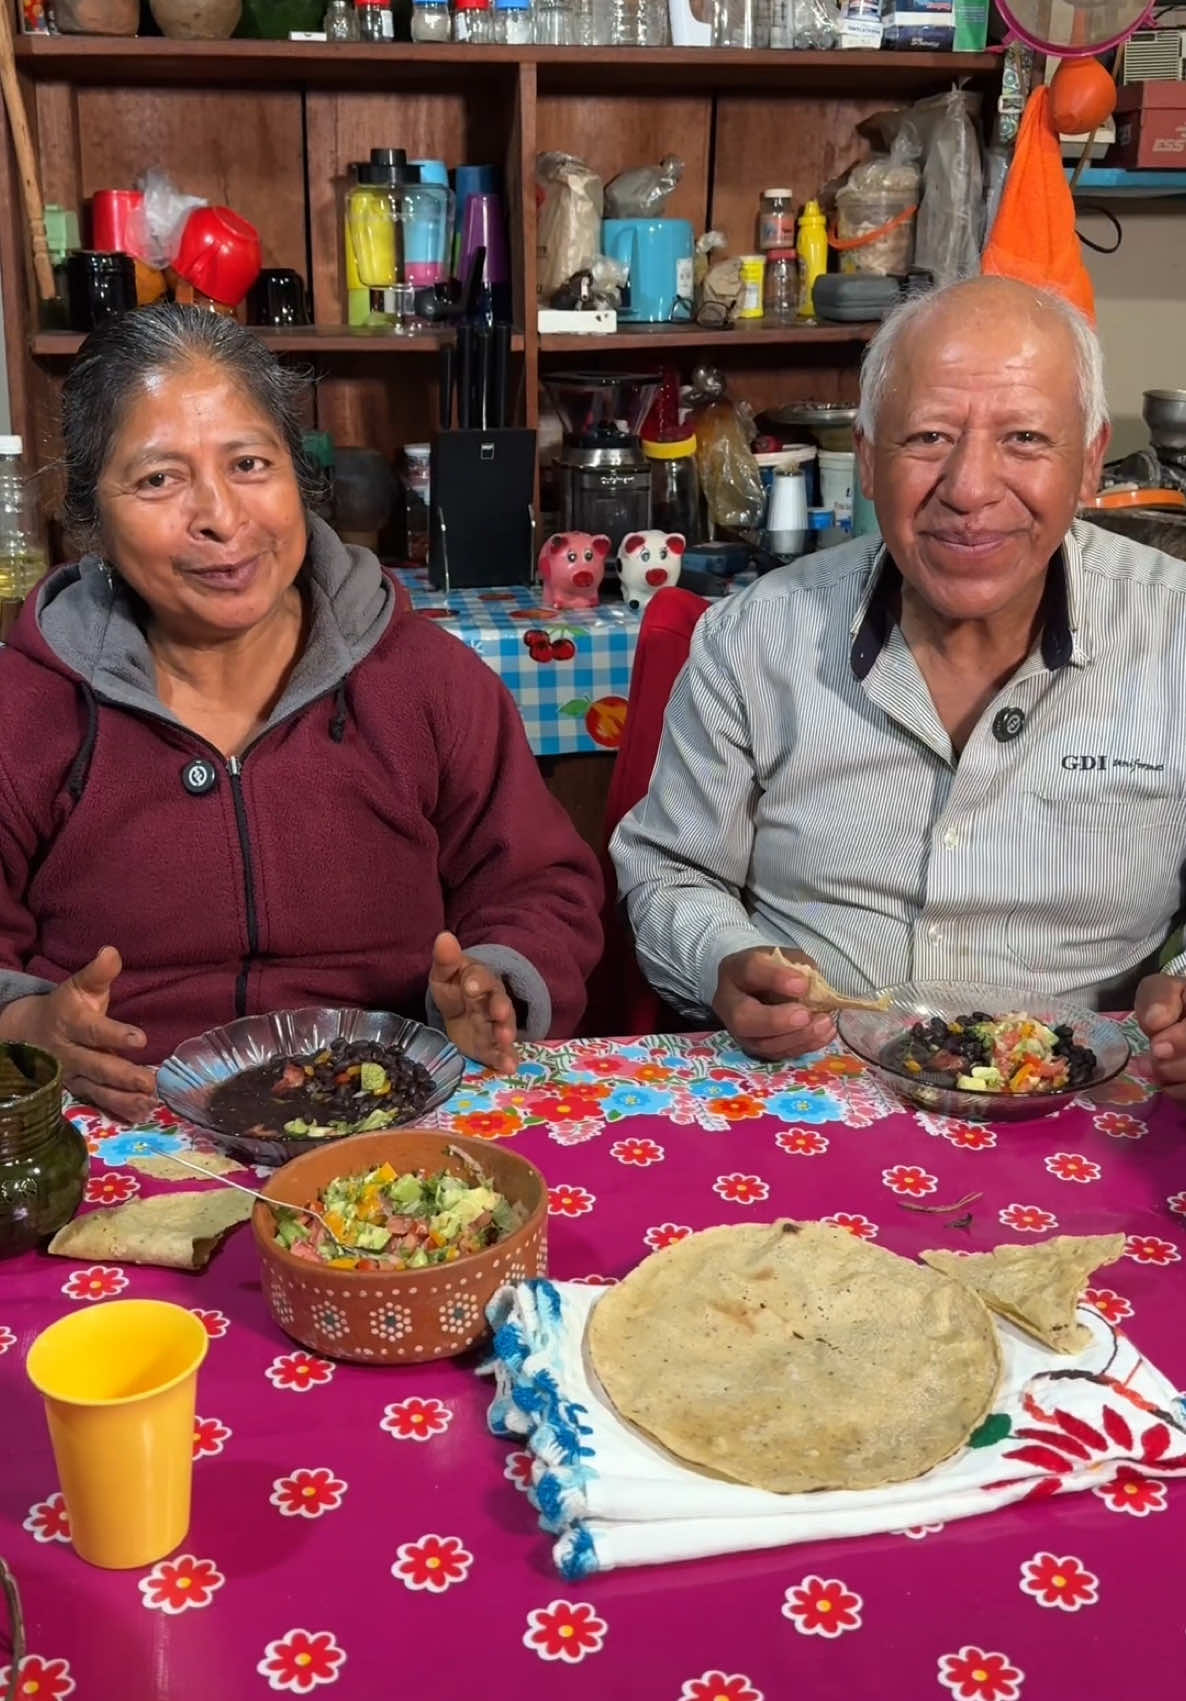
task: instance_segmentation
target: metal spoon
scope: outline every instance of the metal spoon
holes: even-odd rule
[[[220,1184],[237,1190],[263,1203],[275,1214],[281,1211],[293,1211],[311,1218],[321,1226],[330,1240],[339,1250],[341,1255],[355,1259],[364,1254],[361,1248],[344,1242],[333,1233],[324,1217],[313,1208],[271,1199],[263,1193],[207,1169],[203,1166],[173,1152],[166,1153],[157,1148],[158,1154]]]

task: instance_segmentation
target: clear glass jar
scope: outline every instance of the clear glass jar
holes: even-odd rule
[[[453,21],[447,0],[414,0],[411,21],[411,40],[416,43],[438,43],[452,41]]]
[[[454,0],[454,40],[474,45],[491,45],[495,42],[494,17],[487,0]]]
[[[358,18],[353,0],[329,0],[324,17],[324,28],[327,42],[354,42],[360,40]]]
[[[532,13],[531,0],[515,0],[509,4],[505,1],[496,3],[494,13],[495,40],[500,44],[511,45],[531,45],[534,41],[534,21]]]
[[[536,45],[553,46],[565,46],[576,45],[575,32],[575,12],[572,0],[535,0],[533,15],[534,19],[534,37]]]
[[[659,441],[643,440],[642,447],[648,462],[651,476],[652,524],[655,529],[682,535],[689,544],[699,541],[699,486],[696,461],[697,440],[694,434],[677,441]]]
[[[778,247],[767,254],[764,281],[764,316],[767,324],[788,326],[794,323],[798,313],[799,291],[798,267],[795,249]]]
[[[13,1042],[0,1046],[0,1258],[25,1252],[69,1222],[81,1201],[90,1162],[84,1137],[62,1113],[63,1096],[60,1063],[48,1053],[29,1045]]]
[[[392,7],[384,0],[357,0],[356,9],[360,40],[365,42],[386,43],[394,40],[394,25]]]
[[[773,250],[793,249],[795,245],[796,226],[792,194],[789,188],[767,188],[762,193],[760,202],[758,247],[768,253]]]

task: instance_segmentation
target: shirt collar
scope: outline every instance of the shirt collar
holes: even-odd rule
[[[1047,669],[1054,672],[1068,664],[1080,666],[1091,661],[1092,653],[1081,619],[1083,563],[1081,547],[1073,530],[1068,532],[1050,565],[1044,597],[1044,612],[1041,651]],[[864,681],[878,658],[899,615],[901,575],[884,543],[874,558],[862,597],[850,629],[850,662],[855,678]]]

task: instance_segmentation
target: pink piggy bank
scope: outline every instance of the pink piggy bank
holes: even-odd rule
[[[543,604],[558,609],[576,609],[596,607],[606,561],[612,549],[611,541],[607,536],[582,533],[569,533],[550,536],[540,553],[539,572],[543,587]]]
[[[623,598],[631,608],[644,608],[658,590],[673,585],[678,581],[686,543],[683,535],[652,530],[629,534],[624,540],[620,550],[619,565],[621,592]]]

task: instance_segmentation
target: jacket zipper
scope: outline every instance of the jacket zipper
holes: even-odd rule
[[[231,788],[237,832],[243,867],[248,945],[248,953],[242,963],[235,990],[235,1011],[237,1018],[247,1015],[247,997],[249,973],[259,948],[258,923],[254,886],[254,866],[246,810],[241,781],[242,764],[240,758],[232,756],[226,762]]]

